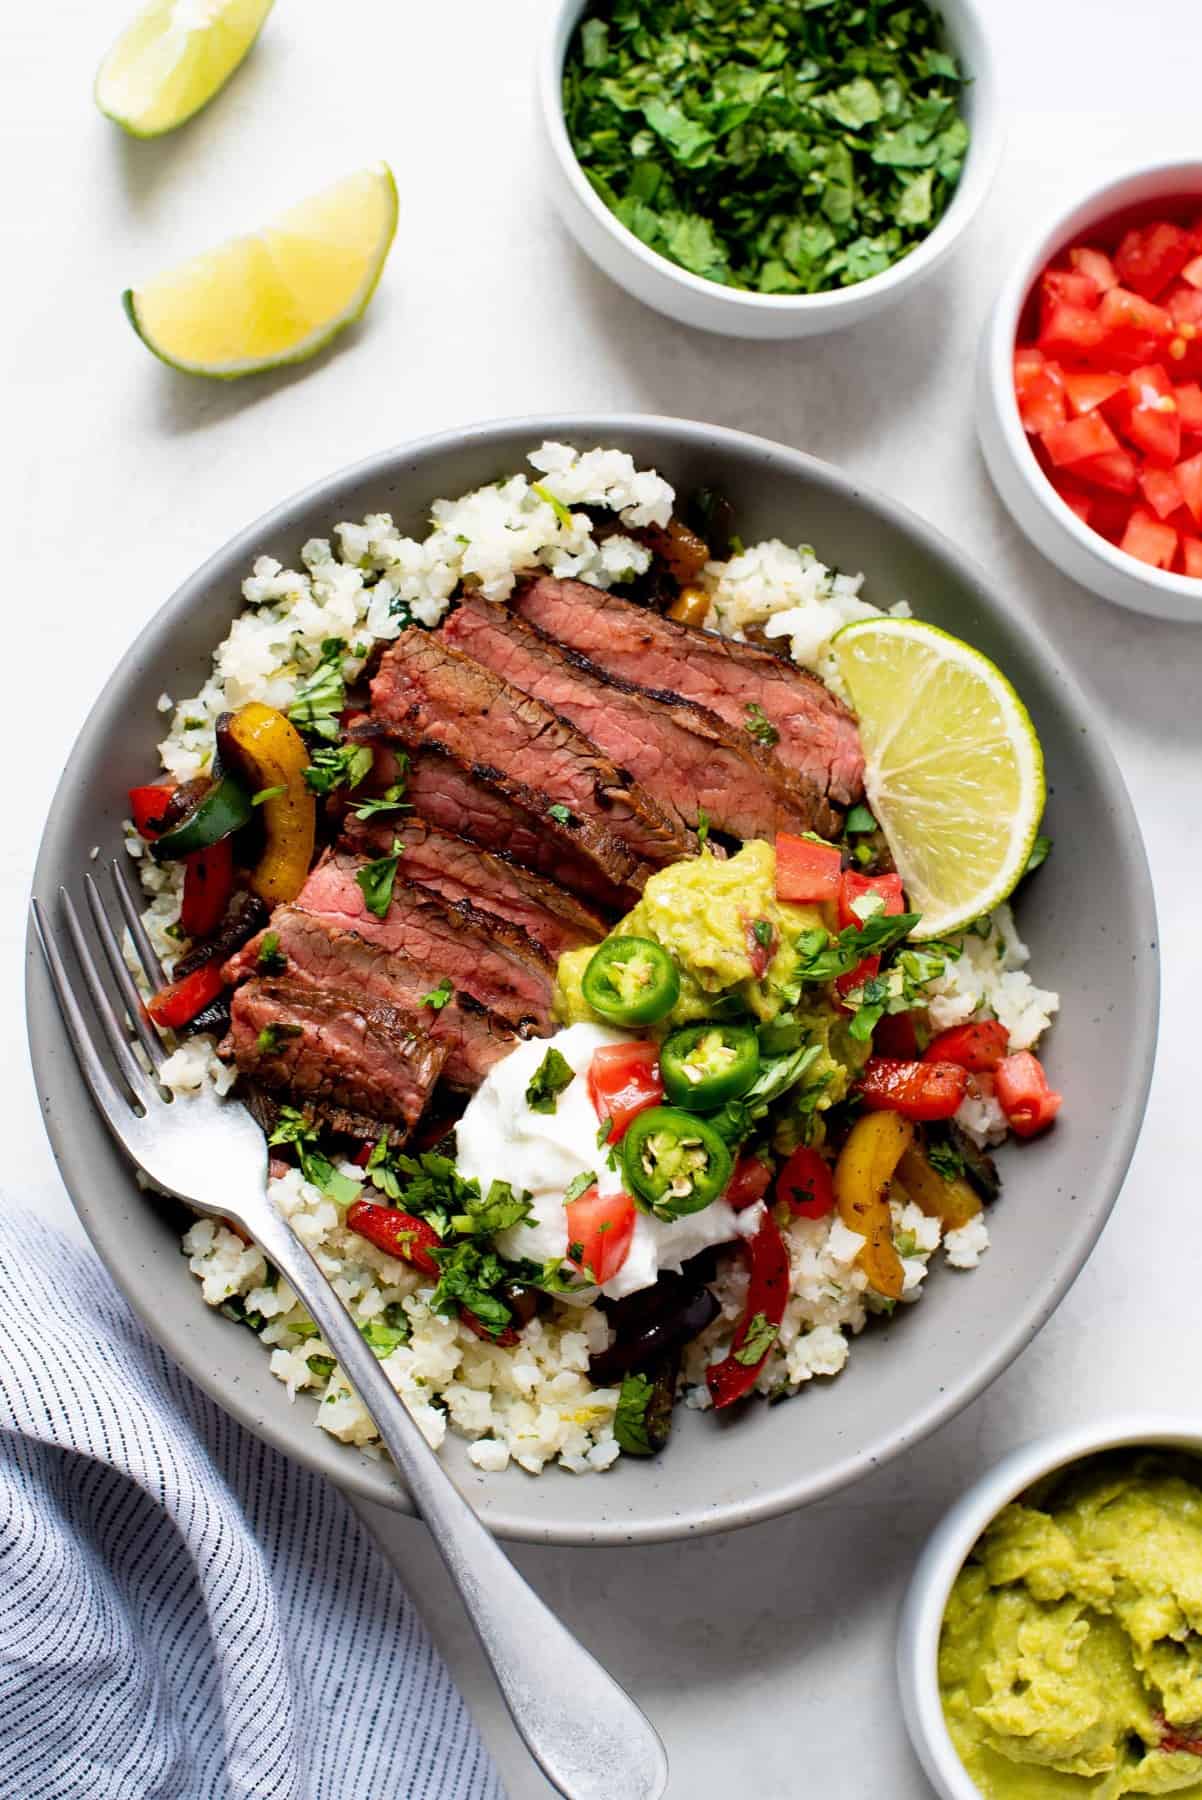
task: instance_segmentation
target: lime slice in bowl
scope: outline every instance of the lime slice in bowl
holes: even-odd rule
[[[151,0],[110,49],[98,71],[93,94],[102,113],[136,137],[156,137],[177,127],[202,108],[226,82],[253,44],[272,6],[274,0]]]
[[[391,170],[382,163],[356,173],[304,201],[259,232],[231,240],[124,294],[123,303],[137,333],[158,357],[182,371],[228,380],[307,359],[363,313],[374,291],[395,234],[398,198]]]
[[[981,653],[936,627],[913,619],[875,618],[849,623],[833,639],[834,656],[858,717],[865,755],[867,799],[883,830],[914,909],[923,915],[914,937],[931,939],[963,927],[1007,898],[1024,873],[1046,802],[1043,755],[1033,722],[1007,678]]]

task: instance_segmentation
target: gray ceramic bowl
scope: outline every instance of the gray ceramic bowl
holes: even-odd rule
[[[490,1527],[505,1537],[564,1543],[649,1542],[746,1525],[831,1493],[916,1442],[970,1401],[1019,1353],[1060,1301],[1094,1245],[1114,1201],[1136,1140],[1152,1066],[1159,995],[1154,904],[1138,824],[1097,718],[1045,643],[969,559],[912,515],[812,457],[733,431],[668,419],[621,417],[527,419],[449,433],[378,455],[315,486],[241,532],[187,582],[148,625],[105,687],[82,731],[52,806],[35,875],[35,893],[51,901],[59,883],[78,885],[92,845],[118,850],[126,789],[154,771],[158,694],[193,692],[239,604],[239,581],[258,552],[293,560],[303,540],[370,511],[389,510],[407,530],[418,530],[433,497],[457,494],[520,466],[524,453],[545,438],[621,446],[684,489],[710,483],[732,499],[746,540],[771,535],[813,543],[828,563],[867,572],[869,594],[885,603],[906,595],[918,613],[975,643],[1007,671],[1028,703],[1044,742],[1052,787],[1047,823],[1057,847],[1020,909],[1038,975],[1065,997],[1049,1054],[1067,1105],[1053,1134],[1002,1157],[1007,1190],[994,1215],[994,1248],[972,1276],[937,1269],[923,1302],[857,1341],[847,1372],[780,1407],[753,1406],[725,1419],[682,1410],[667,1454],[652,1462],[624,1460],[606,1476],[481,1476],[452,1441],[449,1466]],[[291,1403],[250,1334],[204,1306],[179,1250],[179,1218],[138,1190],[85,1098],[40,964],[31,949],[28,994],[32,1055],[48,1131],[69,1191],[97,1249],[151,1332],[205,1389],[250,1427],[357,1494],[403,1509],[408,1501],[387,1465],[320,1433],[310,1401]]]

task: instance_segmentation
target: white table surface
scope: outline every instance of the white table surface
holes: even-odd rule
[[[366,452],[430,429],[526,411],[627,409],[695,416],[762,433],[834,460],[915,508],[989,565],[1091,688],[1137,803],[1157,884],[1164,956],[1163,1039],[1146,1127],[1117,1211],[1085,1273],[1046,1330],[981,1402],[909,1456],[830,1502],[745,1533],[670,1547],[599,1551],[518,1548],[519,1565],[643,1703],[669,1744],[673,1796],[917,1800],[929,1792],[906,1746],[891,1678],[894,1613],[926,1528],[977,1468],[1036,1432],[1132,1402],[1196,1403],[1195,1325],[1201,1263],[1194,1143],[1202,865],[1202,633],[1114,611],[1058,577],[1017,535],[992,492],[974,444],[970,371],[992,291],[1028,225],[1107,169],[1162,154],[1195,154],[1201,22],[1195,0],[986,0],[1008,102],[1009,146],[998,188],[955,260],[909,303],[851,333],[795,346],[746,346],[690,332],[640,308],[592,270],[548,213],[534,128],[530,65],[550,0],[282,1],[249,63],[211,110],[166,142],[128,143],[94,111],[88,95],[96,61],[126,16],[126,0],[63,0],[12,9],[0,74],[5,210],[2,298],[5,660],[2,884],[4,1189],[78,1231],[37,1119],[21,1015],[23,906],[43,815],[75,729],[109,668],[159,602],[219,543],[282,496]],[[174,376],[138,345],[117,304],[121,288],[380,155],[393,163],[403,203],[399,237],[368,320],[308,370],[225,387]],[[372,1520],[418,1596],[502,1766],[513,1800],[547,1794],[505,1721],[422,1527],[373,1511]]]

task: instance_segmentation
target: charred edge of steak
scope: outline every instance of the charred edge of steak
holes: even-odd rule
[[[193,945],[175,963],[172,973],[172,980],[181,980],[216,959],[225,962],[267,924],[270,910],[260,898],[246,891],[240,891],[232,899],[224,920],[214,935]]]
[[[353,1110],[326,1104],[298,1095],[295,1108],[309,1124],[337,1135],[351,1138],[358,1144],[378,1142],[382,1136],[393,1148],[413,1142],[411,1135],[395,1125]],[[268,1139],[279,1123],[284,1105],[291,1104],[284,1095],[275,1093],[251,1078],[240,1073],[236,1092]],[[445,1135],[450,1126],[444,1126],[441,1135]]]

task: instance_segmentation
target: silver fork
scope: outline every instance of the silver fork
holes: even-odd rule
[[[267,1194],[267,1141],[243,1105],[206,1091],[175,1101],[134,1054],[136,1040],[157,1073],[165,1052],[141,1000],[95,880],[84,875],[84,898],[120,1004],[107,986],[71,898],[60,888],[59,907],[91,1007],[91,1025],[45,911],[36,899],[31,903],[36,929],[81,1074],[117,1143],[152,1182],[203,1214],[231,1219],[251,1236],[299,1296],[376,1424],[456,1584],[517,1729],[552,1785],[569,1800],[658,1800],[667,1785],[667,1759],[660,1739],[638,1707],[534,1593],[455,1487],[326,1278]],[[124,924],[152,986],[160,986],[163,975],[116,861],[110,868]],[[99,1025],[111,1062],[100,1053],[93,1025]]]

